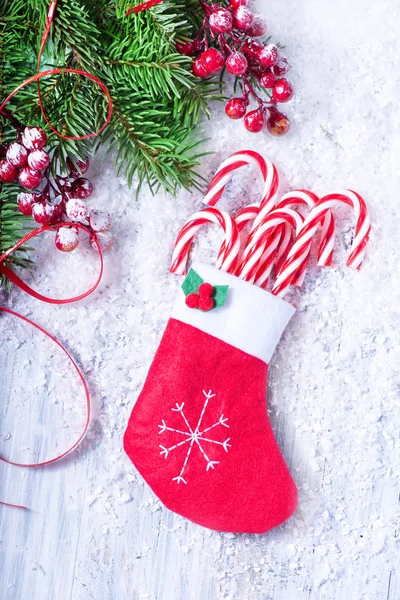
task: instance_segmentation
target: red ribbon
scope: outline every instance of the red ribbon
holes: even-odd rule
[[[29,233],[18,241],[17,244],[5,252],[0,258],[0,272],[8,278],[25,292],[34,297],[42,301],[53,304],[62,304],[71,303],[84,298],[93,293],[98,286],[101,280],[103,272],[103,257],[101,248],[96,238],[89,229],[82,225],[74,223],[61,223],[54,225],[47,225],[39,228]],[[91,237],[98,251],[100,260],[100,266],[99,273],[95,282],[88,290],[78,296],[66,299],[56,299],[41,295],[20,279],[4,262],[7,257],[29,240],[46,231],[57,230],[64,227],[69,227],[72,225],[87,232]],[[21,463],[10,460],[0,456],[0,461],[10,465],[21,467],[42,467],[51,464],[60,460],[66,456],[76,448],[80,444],[87,432],[90,423],[91,403],[88,387],[83,375],[73,358],[57,339],[40,326],[23,316],[8,308],[0,306],[0,312],[7,313],[24,321],[38,330],[54,342],[64,353],[71,362],[79,377],[84,389],[86,400],[86,418],[83,430],[76,441],[65,451],[57,456],[45,461],[34,463]],[[8,506],[27,510],[27,507],[0,501],[0,504]]]
[[[100,245],[91,231],[81,224],[73,223],[61,223],[54,225],[45,225],[29,233],[19,240],[15,245],[0,256],[0,272],[26,293],[41,301],[53,304],[64,304],[74,302],[82,299],[93,293],[100,283],[103,272],[103,257]],[[79,69],[67,68],[55,68],[40,72],[40,68],[42,53],[50,32],[58,0],[50,2],[45,28],[43,33],[38,56],[38,73],[21,83],[0,105],[0,111],[4,108],[8,101],[23,88],[33,82],[37,80],[39,104],[43,116],[50,129],[63,139],[78,140],[88,139],[97,135],[109,124],[112,116],[112,101],[109,91],[102,81],[90,73]],[[98,276],[92,287],[82,294],[68,299],[54,299],[38,293],[29,286],[12,270],[5,263],[6,259],[16,250],[25,244],[29,240],[46,231],[57,230],[63,227],[68,227],[72,225],[89,233],[98,251],[100,259],[100,268]],[[40,91],[40,81],[44,76],[68,73],[84,76],[95,82],[99,86],[106,97],[108,105],[107,117],[103,125],[96,131],[83,136],[70,136],[61,134],[50,122],[45,112]],[[7,313],[20,319],[37,329],[55,343],[65,354],[71,362],[79,377],[84,388],[86,399],[86,418],[83,430],[76,441],[63,453],[46,461],[25,464],[12,461],[0,456],[0,461],[17,467],[40,467],[51,464],[62,459],[76,448],[82,441],[89,427],[91,407],[89,391],[83,375],[73,358],[57,339],[41,327],[25,317],[8,308],[0,306],[0,311]],[[3,505],[27,510],[27,506],[0,502]]]
[[[126,16],[128,16],[133,13],[135,13],[135,14],[148,9],[161,3],[164,0],[147,0],[147,1],[137,6],[131,8],[126,12]]]

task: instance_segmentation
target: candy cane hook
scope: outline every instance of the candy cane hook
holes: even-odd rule
[[[240,241],[239,230],[234,220],[227,212],[214,208],[210,207],[194,214],[184,225],[179,233],[175,243],[171,264],[170,271],[176,274],[186,274],[189,251],[193,240],[197,232],[204,224],[211,223],[215,223],[221,226],[225,232],[224,241],[218,256],[216,267],[227,272],[231,273],[235,270],[238,260],[240,248]]]
[[[353,208],[356,216],[356,222],[355,235],[347,262],[347,267],[360,269],[366,250],[371,228],[371,222],[368,209],[362,197],[352,190],[340,190],[322,198],[318,201],[305,220],[303,225],[274,285],[272,293],[283,298],[293,280],[295,274],[304,267],[305,250],[318,227],[323,220],[328,210],[343,203]]]
[[[260,170],[264,181],[264,187],[261,202],[262,205],[268,204],[271,210],[275,203],[275,196],[279,183],[279,178],[278,173],[274,164],[268,160],[264,159],[258,152],[247,150],[237,152],[232,155],[220,165],[216,173],[212,179],[208,188],[203,202],[210,206],[215,206],[221,197],[227,184],[230,180],[236,170],[243,166],[250,164],[257,166]]]

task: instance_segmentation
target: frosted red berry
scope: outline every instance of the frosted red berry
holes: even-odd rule
[[[259,81],[260,85],[268,89],[273,88],[277,81],[277,79],[275,75],[271,72],[265,72],[260,76]]]
[[[290,66],[288,60],[284,57],[280,57],[275,65],[274,64],[273,70],[274,74],[279,77],[287,74],[290,69]]]
[[[261,107],[257,109],[249,112],[245,115],[244,122],[245,128],[249,131],[253,133],[257,133],[263,130],[266,124],[265,113]]]
[[[204,66],[209,74],[214,74],[222,70],[225,63],[225,60],[223,55],[220,51],[215,48],[210,48],[202,53],[199,57]]]
[[[91,227],[94,231],[101,232],[106,231],[111,228],[112,222],[111,217],[109,213],[105,211],[97,210],[91,210],[89,214],[89,223]]]
[[[212,12],[209,18],[209,23],[210,27],[214,32],[219,33],[227,33],[231,31],[233,26],[233,22],[232,13],[227,9],[222,7],[218,7]]]
[[[225,111],[228,117],[235,119],[239,119],[244,117],[246,113],[247,106],[247,102],[242,98],[233,98],[228,101],[225,107]]]
[[[210,297],[212,296],[214,292],[214,288],[213,287],[210,283],[204,282],[199,286],[198,291],[199,295],[202,297]]]
[[[241,6],[249,6],[251,2],[251,0],[230,0],[230,6],[235,10]]]
[[[247,28],[246,33],[252,37],[260,37],[266,34],[267,28],[267,23],[265,17],[259,13],[253,13],[253,20],[251,26]]]
[[[21,213],[26,216],[32,216],[32,210],[34,204],[38,199],[37,195],[32,193],[26,192],[20,192],[17,197],[17,202],[18,208]]]
[[[28,159],[28,164],[32,169],[37,170],[44,170],[49,166],[50,162],[50,158],[48,154],[45,150],[35,150],[29,154]]]
[[[27,149],[31,151],[41,149],[46,145],[47,137],[46,133],[42,129],[35,127],[25,127],[22,138],[22,143]]]
[[[267,121],[267,128],[269,132],[273,135],[278,137],[284,135],[289,131],[290,127],[290,122],[286,115],[277,111],[272,111],[269,118]]]
[[[273,67],[277,63],[278,59],[278,47],[274,44],[266,44],[261,50],[258,56],[258,59],[261,64],[266,67]]]
[[[28,152],[26,148],[21,144],[17,142],[12,142],[8,148],[6,153],[6,157],[9,163],[16,167],[22,167],[27,164],[28,156]]]
[[[78,231],[77,227],[72,226],[70,227],[63,227],[59,228],[56,234],[55,239],[55,244],[57,248],[61,251],[66,252],[70,252],[76,249],[79,243]]]
[[[114,240],[113,236],[109,230],[104,232],[97,232],[94,238],[91,239],[90,243],[93,249],[97,249],[96,244],[94,240],[96,240],[99,245],[102,252],[106,252],[111,249],[114,244]]]
[[[72,183],[71,188],[71,193],[74,198],[85,199],[89,198],[93,191],[93,186],[89,179],[83,178],[78,178]]]
[[[240,52],[232,52],[227,59],[225,64],[228,72],[236,76],[243,75],[246,71],[248,67],[248,62],[245,55]]]
[[[70,158],[67,158],[66,163],[67,167],[69,171],[69,176],[72,178],[77,178],[85,173],[89,169],[90,165],[90,161],[87,156],[84,160],[80,160],[74,159],[74,163]],[[76,167],[74,164],[75,161]]]
[[[73,221],[79,222],[86,221],[87,217],[89,216],[89,212],[85,203],[83,200],[76,198],[72,198],[67,202],[66,207],[66,212],[68,217]]]
[[[35,203],[32,208],[32,215],[35,221],[40,224],[45,225],[51,223],[53,219],[54,215],[54,206],[45,202],[40,201]]]
[[[259,55],[264,46],[259,40],[249,39],[247,40],[246,40],[242,46],[242,50],[244,54],[253,59],[258,60]]]
[[[176,49],[178,53],[183,54],[181,55],[191,56],[195,53],[196,49],[196,43],[192,40],[189,40],[181,42],[177,41],[175,44]]]
[[[211,74],[205,66],[200,55],[200,56],[195,59],[192,64],[192,70],[194,75],[201,78],[205,78],[209,76]]]
[[[199,310],[206,312],[210,311],[214,306],[214,300],[210,297],[200,297],[198,305]]]
[[[64,203],[61,197],[56,197],[58,198],[53,199],[52,203],[51,203],[54,209],[53,218],[52,222],[56,223],[61,222],[64,218],[65,209],[64,207]]]
[[[274,87],[272,91],[272,98],[279,102],[286,102],[290,100],[293,96],[293,89],[290,83],[287,79],[283,78],[278,80]]]
[[[19,173],[18,179],[20,183],[24,188],[29,189],[33,189],[37,188],[40,184],[42,180],[42,175],[40,171],[32,169],[28,166],[25,166]]]
[[[254,20],[254,16],[252,12],[245,6],[241,6],[234,11],[234,15],[233,24],[235,28],[241,31],[246,32],[252,25]]]
[[[197,309],[199,305],[200,298],[199,294],[193,293],[186,295],[185,303],[188,307],[193,309]]]
[[[7,160],[0,160],[0,181],[2,182],[9,183],[15,180],[18,174],[18,169]]]

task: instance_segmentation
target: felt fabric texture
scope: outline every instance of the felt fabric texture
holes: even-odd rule
[[[229,285],[227,297],[223,307],[215,309],[205,313],[199,310],[194,310],[185,305],[185,293],[180,289],[172,313],[172,317],[198,328],[268,363],[285,328],[295,311],[294,307],[287,302],[258,287],[211,266],[195,263],[192,268],[205,281],[214,286],[219,285]]]
[[[265,362],[187,323],[171,317],[150,369],[142,391],[133,409],[124,438],[124,448],[140,473],[166,507],[199,525],[223,532],[252,533],[263,533],[280,524],[291,516],[297,505],[297,490],[274,437],[268,418],[265,398],[268,366]],[[214,284],[209,276],[204,278]]]

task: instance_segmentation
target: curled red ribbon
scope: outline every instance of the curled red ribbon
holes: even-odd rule
[[[74,302],[82,299],[93,293],[100,283],[103,272],[103,257],[101,248],[95,236],[85,226],[75,223],[61,223],[54,225],[46,225],[29,233],[18,241],[15,245],[0,256],[0,272],[26,293],[41,301],[53,304],[64,304]],[[49,6],[45,27],[42,37],[38,57],[38,73],[28,79],[15,88],[0,105],[0,111],[4,108],[8,101],[23,88],[33,82],[37,81],[39,104],[42,114],[49,128],[61,138],[73,140],[82,140],[97,136],[109,123],[112,116],[112,101],[109,91],[103,82],[95,76],[83,70],[70,68],[55,68],[40,72],[40,68],[42,53],[50,32],[58,0],[53,0]],[[98,251],[100,260],[100,268],[98,276],[94,284],[84,293],[68,299],[54,299],[38,293],[29,286],[12,270],[4,263],[7,257],[31,239],[46,231],[59,229],[63,227],[69,227],[72,225],[89,233],[94,244]],[[83,136],[70,136],[61,134],[50,122],[46,114],[42,101],[40,86],[40,80],[44,77],[51,75],[63,74],[68,73],[84,76],[95,82],[100,88],[106,97],[108,105],[108,109],[106,119],[102,126],[96,131]],[[82,441],[89,427],[91,407],[89,391],[83,375],[73,358],[56,338],[34,322],[10,309],[0,306],[0,312],[7,313],[20,319],[37,329],[59,346],[71,362],[79,377],[84,389],[86,400],[86,418],[84,428],[76,441],[63,453],[46,461],[25,464],[12,461],[0,456],[0,461],[14,466],[25,467],[39,467],[51,464],[62,459],[75,449]],[[0,501],[2,505],[23,509],[28,509],[24,506]]]
[[[101,280],[103,272],[103,257],[100,245],[91,231],[82,225],[74,223],[61,223],[55,225],[43,226],[29,233],[18,241],[17,244],[5,252],[0,258],[0,272],[8,278],[25,292],[34,297],[44,302],[55,304],[62,304],[71,303],[84,298],[93,293],[98,286]],[[34,290],[19,278],[4,262],[7,257],[29,240],[46,231],[55,230],[65,227],[69,227],[72,225],[87,232],[90,236],[98,251],[100,260],[100,269],[95,283],[85,292],[78,296],[66,299],[56,299],[41,295]],[[68,449],[57,456],[45,461],[34,463],[21,463],[10,460],[0,456],[0,461],[13,466],[24,467],[42,467],[51,464],[60,460],[72,452],[80,444],[87,432],[90,423],[91,403],[88,387],[83,375],[78,366],[70,354],[57,339],[40,326],[22,315],[8,308],[0,306],[0,312],[7,313],[22,320],[37,329],[56,344],[64,353],[71,362],[83,386],[86,399],[86,417],[84,426],[82,431],[78,438]],[[0,504],[7,506],[28,510],[26,506],[8,503],[0,501]]]

